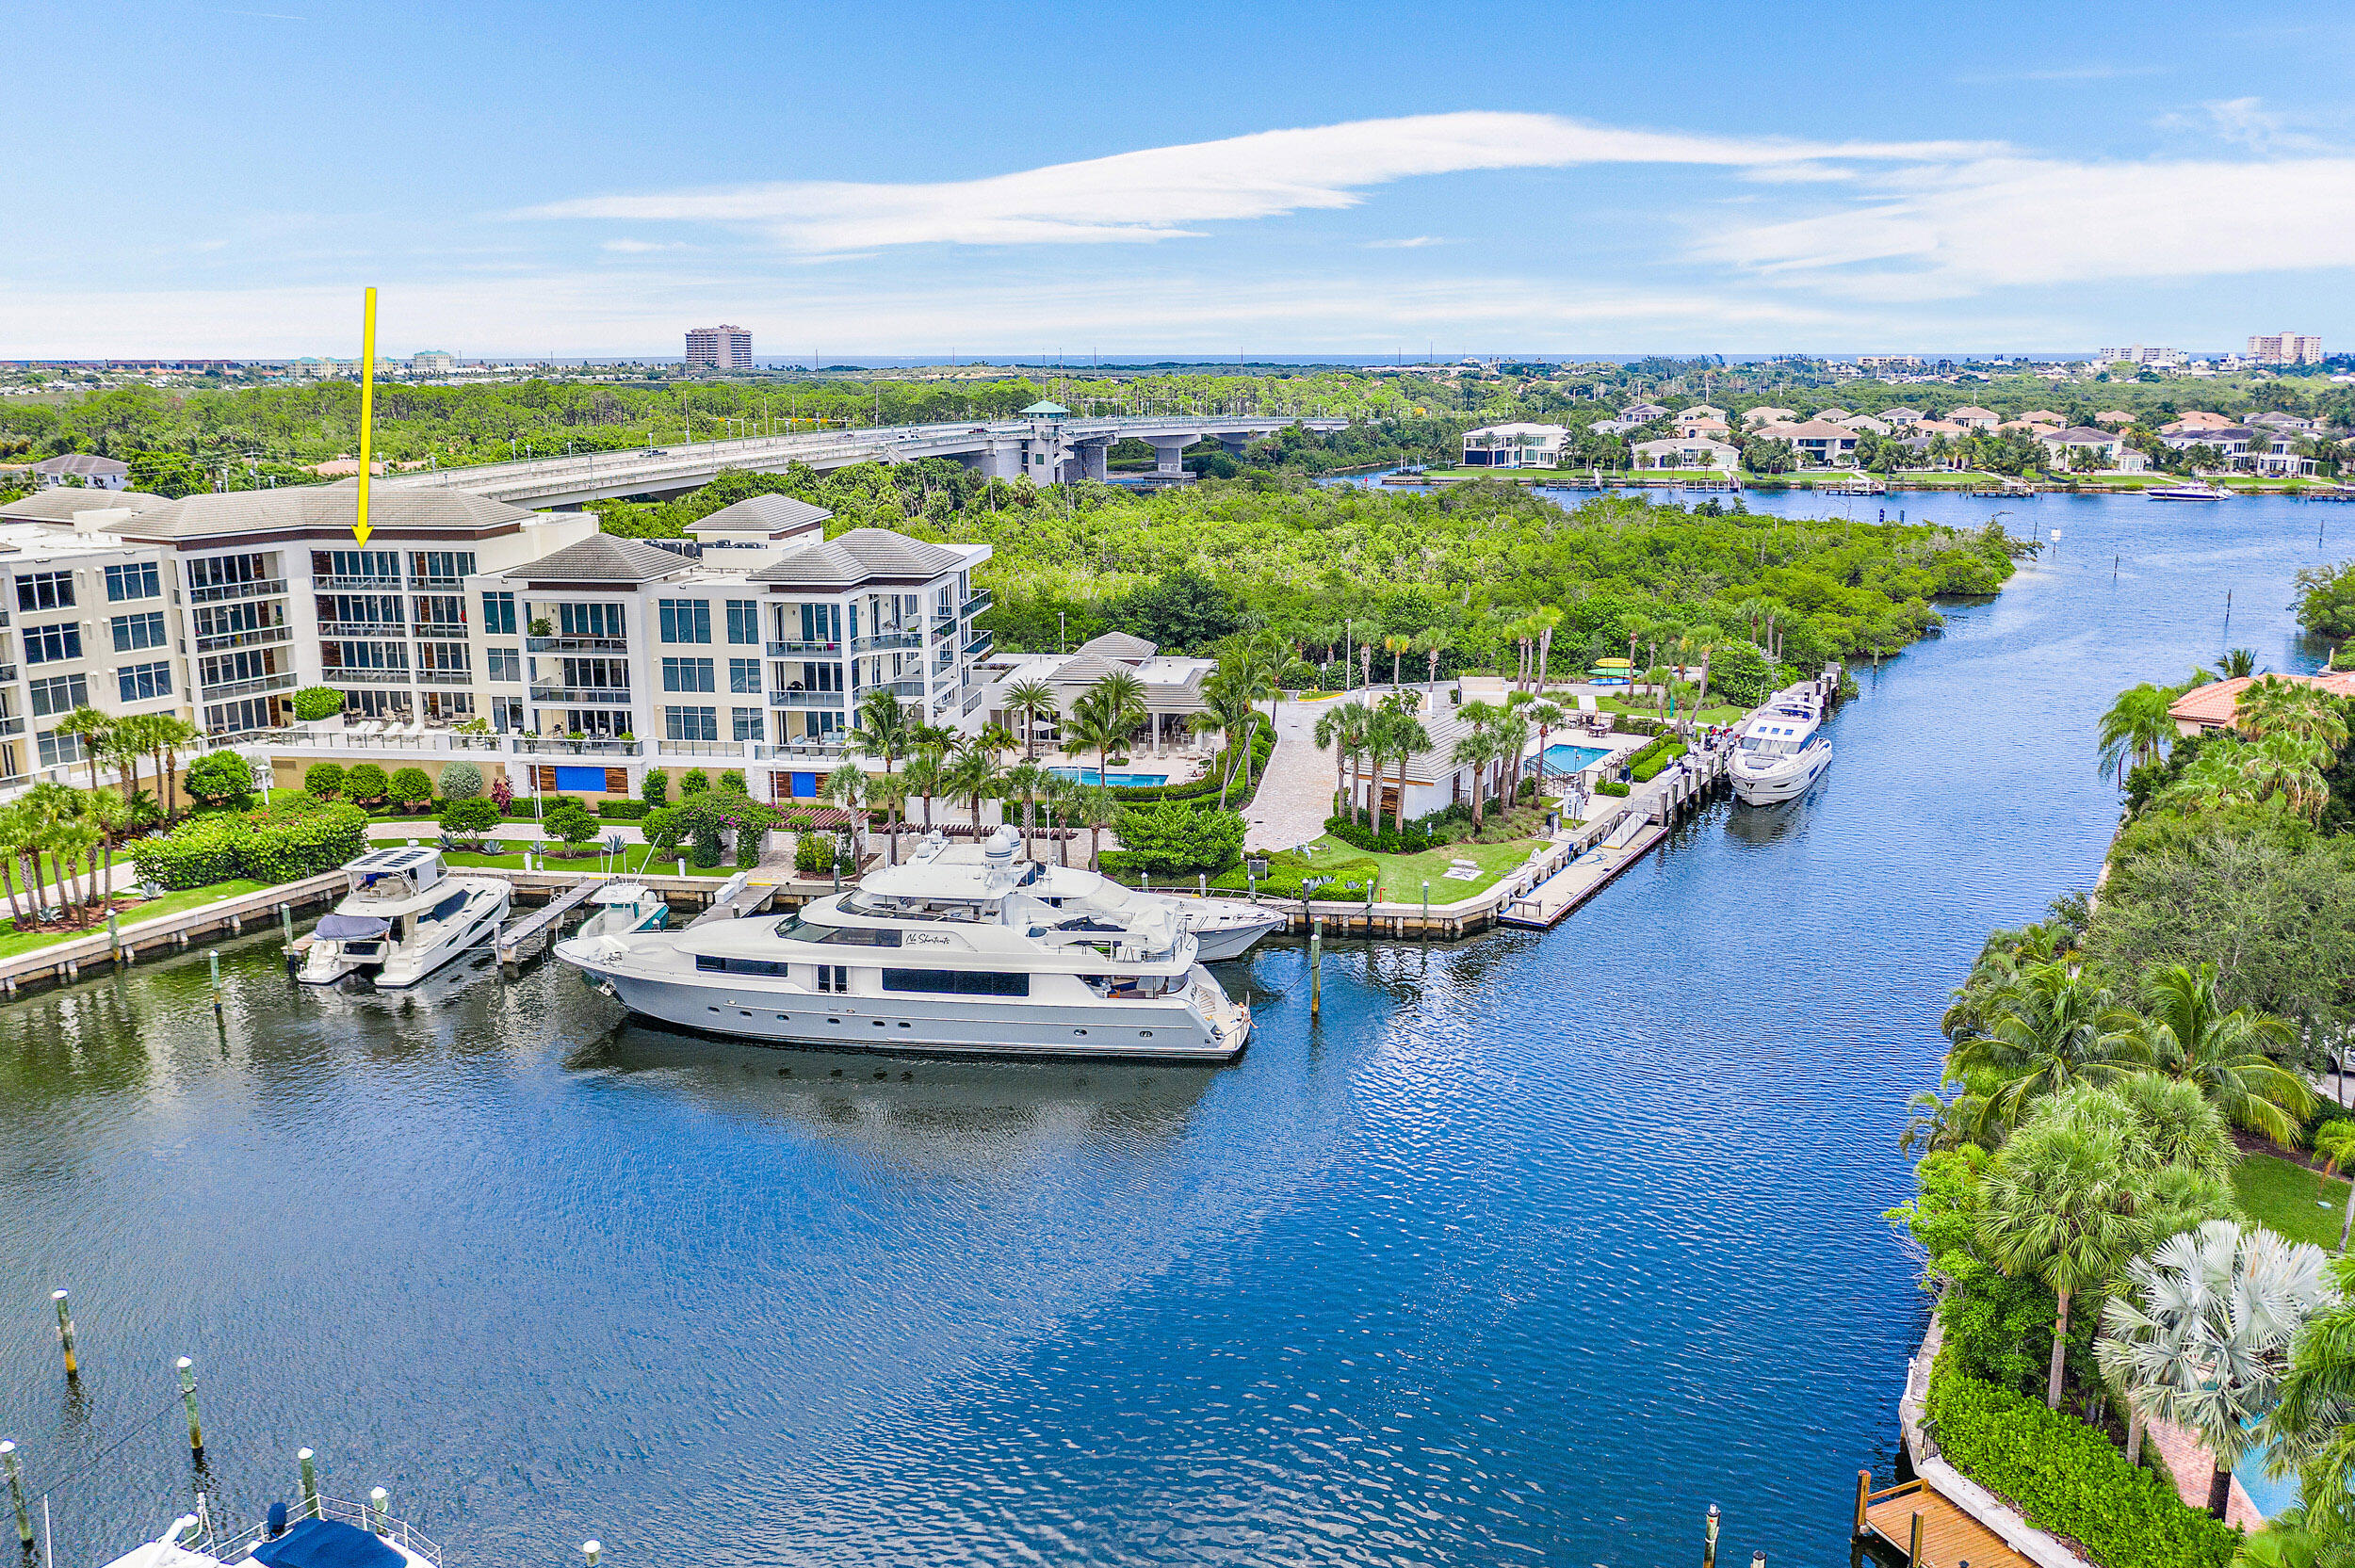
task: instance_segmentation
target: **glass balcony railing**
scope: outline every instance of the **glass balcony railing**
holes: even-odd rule
[[[347,667],[322,670],[322,679],[325,684],[339,687],[354,685],[409,685],[413,678],[407,669],[388,669]],[[285,678],[290,684],[294,678],[290,672]]]
[[[769,695],[770,705],[778,707],[839,709],[845,706],[846,692],[838,690],[810,690],[795,688],[771,691]]]
[[[919,629],[900,629],[853,639],[853,648],[854,652],[869,652],[919,647],[923,640],[923,632]]]
[[[532,652],[576,652],[625,653],[629,645],[624,638],[587,637],[567,635],[528,636],[524,639],[527,650]]]
[[[959,619],[968,619],[988,609],[994,602],[994,595],[989,590],[983,590],[967,599],[960,608]]]
[[[198,637],[194,644],[199,654],[240,648],[291,642],[292,627],[280,625],[247,629],[236,632]]]
[[[292,689],[298,682],[298,676],[293,671],[223,684],[206,684],[203,688],[205,700],[214,701],[277,690]],[[335,684],[342,684],[337,671],[329,671],[329,679]]]
[[[417,671],[418,684],[444,687],[466,687],[474,684],[471,671],[430,669]]]
[[[313,587],[318,590],[398,590],[403,587],[403,580],[398,574],[351,575],[338,574],[322,574],[313,577]]]
[[[771,657],[790,657],[816,655],[840,655],[843,645],[837,640],[803,641],[772,640],[766,644],[766,655]]]
[[[190,589],[187,596],[191,604],[255,597],[280,596],[287,592],[287,584],[282,577],[198,586]]]
[[[988,655],[994,644],[994,634],[984,630],[976,634],[964,645],[963,654],[966,658],[979,658]]]
[[[531,699],[534,703],[609,706],[627,706],[632,699],[627,687],[569,687],[535,684],[530,688]]]

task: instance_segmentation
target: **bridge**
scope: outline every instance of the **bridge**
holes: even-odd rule
[[[1340,431],[1350,423],[1342,418],[1223,415],[1158,415],[1092,418],[1052,417],[882,427],[676,444],[635,451],[609,451],[388,476],[376,482],[382,489],[448,488],[531,509],[576,509],[589,501],[639,495],[674,496],[706,485],[724,468],[775,471],[798,461],[820,472],[869,461],[899,463],[925,458],[948,458],[993,478],[1027,477],[1040,484],[1109,477],[1108,448],[1119,440],[1137,439],[1156,448],[1155,477],[1171,479],[1183,474],[1181,452],[1203,440],[1216,439],[1236,454],[1250,441],[1298,424],[1313,431]]]

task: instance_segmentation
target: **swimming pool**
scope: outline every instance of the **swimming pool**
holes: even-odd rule
[[[1051,768],[1050,772],[1060,777],[1075,780],[1083,784],[1094,785],[1100,782],[1114,787],[1146,787],[1162,785],[1168,782],[1168,774],[1116,772],[1100,775],[1096,768]]]
[[[1554,743],[1547,747],[1543,754],[1544,769],[1549,774],[1570,774],[1578,772],[1611,755],[1608,749],[1588,747],[1567,743]]]

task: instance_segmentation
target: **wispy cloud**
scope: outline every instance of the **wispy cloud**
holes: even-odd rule
[[[642,254],[687,249],[683,242],[658,242],[631,238],[617,238],[602,241],[600,248],[606,251],[622,254]]]
[[[1816,160],[1945,161],[2001,153],[1995,144],[1960,142],[1826,142],[1696,136],[1607,127],[1544,114],[1467,111],[1285,130],[1135,152],[954,183],[871,184],[801,181],[708,190],[592,197],[525,209],[525,218],[719,223],[757,228],[791,251],[824,251],[920,244],[1148,243],[1201,234],[1196,225],[1355,206],[1368,188],[1409,178],[1482,170],[1600,164],[1660,164],[1749,168],[1803,165]]]
[[[2208,101],[2195,113],[2179,111],[2161,116],[2156,123],[2163,129],[2202,134],[2221,142],[2265,155],[2331,151],[2330,143],[2302,127],[2312,123],[2299,117],[2266,109],[2262,98],[2249,96],[2232,99]]]
[[[1421,249],[1454,243],[1447,238],[1426,234],[1406,237],[1376,239],[1365,242],[1365,248],[1380,250],[1389,249],[1400,250]]]

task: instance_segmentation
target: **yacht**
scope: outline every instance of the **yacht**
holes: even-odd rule
[[[302,1450],[304,1479],[300,1501],[271,1503],[263,1521],[238,1533],[232,1525],[214,1519],[206,1494],[196,1494],[195,1511],[176,1517],[162,1535],[139,1544],[108,1564],[106,1568],[243,1568],[250,1563],[270,1568],[441,1568],[441,1547],[384,1511],[385,1493],[379,1487],[365,1504],[319,1495],[310,1478],[310,1450]]]
[[[374,849],[345,865],[349,892],[297,946],[300,962],[295,975],[305,984],[328,984],[355,974],[386,990],[413,985],[470,948],[493,941],[509,910],[512,890],[503,879],[451,876],[438,849],[413,847]]]
[[[1792,687],[1774,695],[1746,720],[1738,732],[1730,768],[1734,793],[1745,804],[1759,805],[1780,803],[1806,794],[1831,761],[1832,746],[1819,731],[1823,714],[1821,698],[1812,685]]]
[[[574,933],[577,938],[609,934],[625,935],[665,929],[671,913],[663,896],[638,882],[623,881],[608,883],[594,895],[595,911]]]
[[[2145,498],[2153,501],[2181,501],[2202,502],[2221,501],[2227,497],[2228,493],[2220,488],[2203,484],[2184,484],[2148,489],[2143,492]]]
[[[940,839],[929,836],[905,865],[872,871],[856,888],[815,899],[796,913],[718,921],[682,930],[579,936],[556,945],[554,954],[634,1011],[669,1024],[772,1043],[963,1055],[1229,1060],[1245,1046],[1252,1018],[1200,963],[1200,942],[1178,920],[1171,900],[1056,906],[1048,866],[1019,857],[1020,834],[1010,826],[994,832],[977,858],[952,858]]]
[[[1032,892],[1051,907],[1069,912],[1111,915],[1160,906],[1169,909],[1180,927],[1197,939],[1199,962],[1219,962],[1241,958],[1264,936],[1287,925],[1285,914],[1242,898],[1178,897],[1156,892],[1135,890],[1088,869],[1044,864]],[[988,852],[982,847],[950,845],[931,850],[934,865],[983,865]]]

